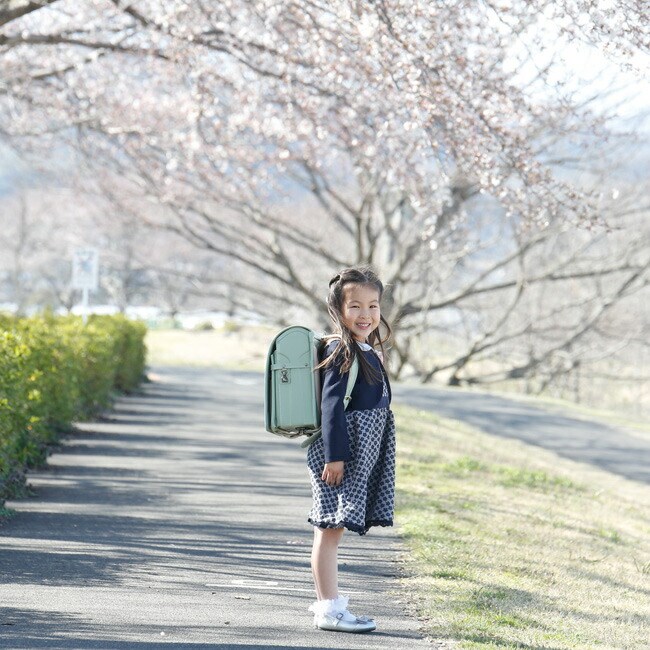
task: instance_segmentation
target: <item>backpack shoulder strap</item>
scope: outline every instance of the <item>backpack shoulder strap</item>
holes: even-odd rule
[[[346,393],[344,399],[344,409],[348,409],[347,408],[351,399],[351,395],[358,375],[359,365],[358,359],[355,357],[351,365],[348,375],[348,379],[346,389]]]

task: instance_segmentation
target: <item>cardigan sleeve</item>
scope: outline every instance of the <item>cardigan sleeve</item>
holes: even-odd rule
[[[346,461],[351,460],[344,405],[344,401],[349,373],[340,373],[340,361],[336,360],[324,369],[322,380],[321,413],[322,439],[323,437],[325,462]],[[329,355],[337,344],[333,343],[326,349],[325,356]]]

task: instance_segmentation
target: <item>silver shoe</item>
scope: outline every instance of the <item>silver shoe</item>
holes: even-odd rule
[[[366,616],[356,617],[353,621],[344,619],[344,613],[340,612],[334,616],[326,614],[314,617],[314,626],[323,630],[337,631],[353,633],[363,633],[370,632],[376,629],[376,624],[374,620]]]

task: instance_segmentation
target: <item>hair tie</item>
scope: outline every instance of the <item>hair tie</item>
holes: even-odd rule
[[[339,281],[341,276],[339,275],[341,274],[338,274],[332,278],[329,282],[329,285],[327,286],[331,287],[332,285],[333,284]]]

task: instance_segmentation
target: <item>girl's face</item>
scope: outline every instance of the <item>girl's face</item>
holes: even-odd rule
[[[343,295],[341,315],[343,324],[348,328],[357,341],[365,342],[369,334],[380,325],[379,291],[371,285],[349,283],[343,287]]]

